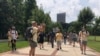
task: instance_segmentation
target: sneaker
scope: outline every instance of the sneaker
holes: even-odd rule
[[[62,49],[61,46],[60,49]]]
[[[56,49],[59,50],[59,48]]]
[[[86,53],[83,54],[86,55]]]
[[[83,54],[83,53],[84,52],[80,53]]]

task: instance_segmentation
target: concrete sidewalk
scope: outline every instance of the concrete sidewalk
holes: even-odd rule
[[[51,48],[51,45],[49,45],[46,43],[43,45],[45,46],[43,50],[42,48],[41,51],[39,47],[36,48],[36,56],[99,56],[97,53],[93,52],[88,48],[87,51],[87,55],[82,55],[80,51],[79,45],[77,43],[76,47],[72,47],[72,45],[67,45],[69,44],[66,45],[62,44],[62,50],[57,51],[56,48],[56,42],[55,44],[55,48]],[[27,47],[26,48],[18,49],[17,52],[13,53],[9,52],[11,51],[4,53],[0,54],[0,56],[28,56],[29,50],[31,48]]]

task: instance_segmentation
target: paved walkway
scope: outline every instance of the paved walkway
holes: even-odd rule
[[[51,48],[51,45],[49,45],[46,43],[43,45],[45,46],[44,49],[40,50],[40,49],[38,46],[36,49],[36,56],[100,56],[98,54],[94,52],[89,49],[87,49],[87,55],[82,55],[79,48],[79,46],[77,43],[76,47],[72,47],[72,46],[67,44],[67,45],[62,44],[62,50],[57,51],[56,49],[56,45],[55,43],[55,48]],[[29,47],[25,47],[27,48],[18,49],[16,53],[11,53],[10,51],[5,53],[1,53],[0,56],[28,56],[28,53],[30,48]]]

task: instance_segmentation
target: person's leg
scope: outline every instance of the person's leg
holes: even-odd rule
[[[83,41],[79,40],[80,49],[82,52],[82,42]]]
[[[59,50],[59,44],[57,40],[57,50]]]
[[[86,56],[86,50],[87,42],[85,40],[84,47],[84,53]]]
[[[13,40],[13,48],[15,52],[16,50],[16,40]]]
[[[32,54],[32,47],[30,47],[29,56],[33,55]]]
[[[60,49],[62,49],[61,44],[61,40],[59,44],[60,45]]]
[[[54,48],[54,40],[52,40],[52,48]]]
[[[41,43],[39,43],[39,46],[41,50]]]
[[[16,40],[14,40],[15,46],[15,52],[16,50]]]
[[[42,42],[42,48],[44,48],[44,44]]]
[[[69,45],[71,45],[71,39],[69,39]]]
[[[66,39],[64,37],[64,43],[66,46]]]
[[[11,44],[12,52],[14,52],[14,40],[11,40]]]
[[[75,47],[75,41],[73,41],[73,47]]]
[[[32,48],[32,56],[35,56],[35,48]]]
[[[73,41],[73,47],[75,47],[76,38],[74,38]]]
[[[58,42],[58,49],[60,49],[60,42]]]
[[[84,41],[82,41],[81,46],[81,50],[83,55],[84,47]]]
[[[67,43],[67,39],[65,37],[65,44],[67,44],[66,41]]]

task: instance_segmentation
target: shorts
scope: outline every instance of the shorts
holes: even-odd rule
[[[60,45],[61,45],[61,41],[57,41],[57,46]]]
[[[77,38],[73,38],[73,41],[76,42],[77,40]]]
[[[11,43],[16,43],[16,41],[17,40],[13,39],[12,38]]]
[[[31,47],[33,48],[37,47],[37,43],[34,41],[30,40],[29,42]]]
[[[82,40],[82,44],[85,45],[87,45],[87,41]]]

